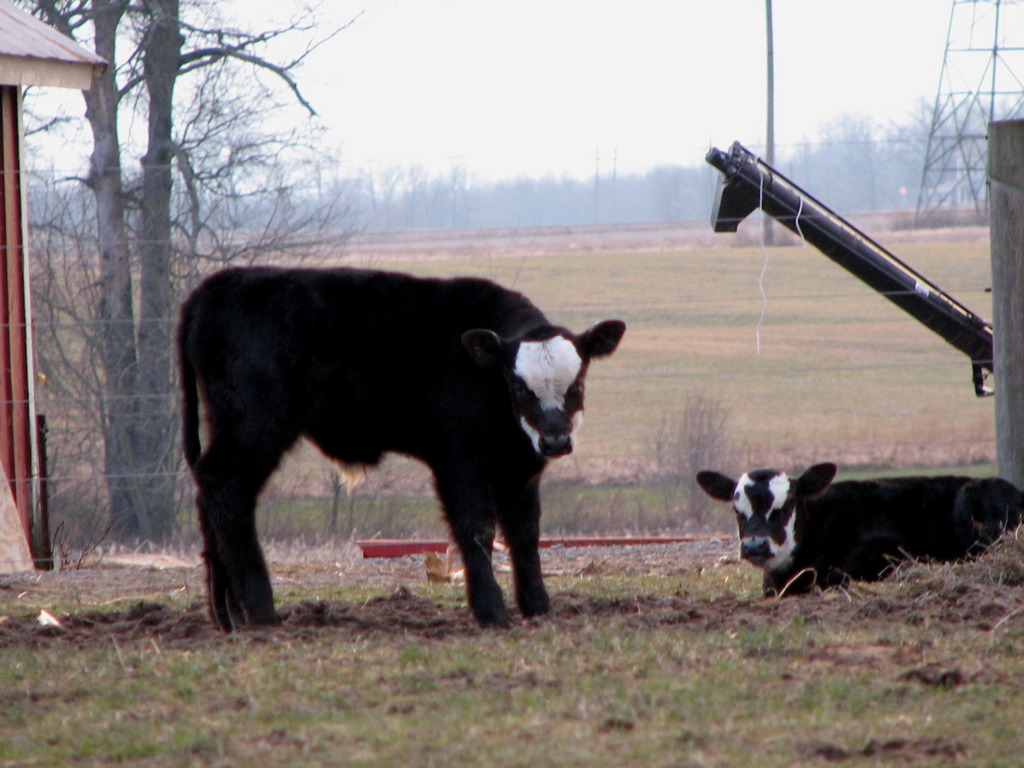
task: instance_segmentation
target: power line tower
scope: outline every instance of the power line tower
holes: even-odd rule
[[[972,210],[979,221],[986,221],[988,212],[987,179],[987,126],[994,120],[1013,119],[1024,113],[1024,0],[953,0],[944,59],[930,129],[916,216],[918,224],[940,223],[942,210],[955,208]]]

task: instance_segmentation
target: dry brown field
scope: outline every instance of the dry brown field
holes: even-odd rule
[[[714,235],[705,224],[515,230],[363,236],[326,258],[329,262],[440,276],[475,275],[487,277],[526,293],[555,321],[579,330],[608,316],[624,319],[630,329],[615,356],[594,363],[588,381],[587,417],[579,451],[554,472],[596,478],[637,476],[651,460],[651,439],[662,420],[682,414],[689,399],[698,395],[716,400],[728,415],[728,440],[737,450],[731,461],[784,466],[832,459],[849,468],[939,467],[992,462],[994,454],[993,399],[974,396],[967,357],[822,255],[783,233],[784,246],[767,248],[760,243],[760,221],[751,220],[734,235]],[[901,259],[982,317],[991,318],[988,231],[978,228],[927,231],[871,230],[893,223],[883,216],[858,223]]]

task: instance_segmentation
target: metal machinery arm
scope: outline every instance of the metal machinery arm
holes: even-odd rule
[[[715,194],[711,220],[715,232],[735,232],[740,222],[758,207],[915,318],[971,359],[973,381],[977,397],[991,395],[993,391],[983,386],[987,372],[993,372],[993,327],[907,265],[867,235],[736,142],[727,153],[713,147],[706,156],[707,162],[722,173]]]

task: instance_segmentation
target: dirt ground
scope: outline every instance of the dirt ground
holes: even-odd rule
[[[734,539],[707,538],[692,542],[636,546],[552,548],[541,551],[553,598],[553,613],[542,621],[558,623],[570,631],[596,619],[634,629],[676,627],[690,631],[725,631],[796,620],[862,627],[900,622],[940,629],[989,631],[1024,624],[1024,594],[1020,543],[1003,555],[1009,565],[943,566],[910,566],[920,587],[896,591],[875,585],[784,599],[763,599],[747,587],[740,596],[727,591],[712,599],[693,597],[683,588],[671,597],[641,593],[617,598],[586,593],[570,586],[589,576],[691,575],[704,569],[731,568],[742,574],[747,566],[737,563]],[[204,606],[204,585],[198,559],[159,557],[142,566],[136,558],[110,558],[79,570],[0,575],[0,649],[68,644],[84,648],[155,641],[163,648],[189,649],[231,642],[231,637],[214,629]],[[424,556],[365,560],[353,546],[344,550],[307,554],[300,560],[285,553],[270,553],[275,592],[301,587],[302,594],[316,594],[317,589],[346,585],[379,589],[379,596],[355,604],[336,600],[279,600],[282,625],[249,633],[277,641],[322,640],[325,631],[341,639],[371,635],[440,637],[473,635],[481,632],[463,605],[451,607],[409,589],[426,581]],[[831,663],[895,666],[925,684],[957,685],[985,671],[907,666],[899,646],[822,648]],[[38,605],[80,603],[83,610],[57,614],[58,626],[40,624]],[[530,622],[516,622],[509,632],[530,632]],[[495,559],[499,571],[505,567],[499,554]]]

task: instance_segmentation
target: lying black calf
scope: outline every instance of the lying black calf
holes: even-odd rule
[[[712,498],[732,503],[737,518],[742,558],[764,570],[765,595],[803,592],[816,585],[822,588],[839,585],[848,580],[879,580],[900,560],[908,558],[950,561],[983,551],[1002,535],[1020,524],[1024,495],[1010,483],[998,478],[977,479],[961,476],[901,477],[832,483],[837,467],[825,462],[811,467],[794,479],[775,469],[760,469],[747,472],[737,481],[711,470],[697,473],[697,482]]]

